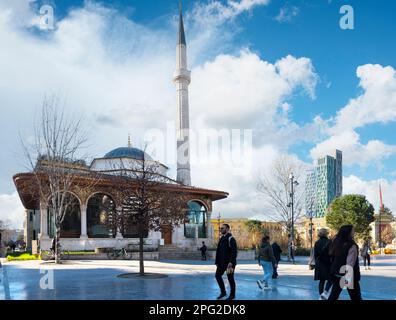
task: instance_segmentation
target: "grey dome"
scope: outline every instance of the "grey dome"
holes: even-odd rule
[[[121,147],[113,150],[107,153],[104,157],[105,158],[124,158],[124,157],[128,158],[132,158],[138,160],[152,160],[152,159],[148,154],[141,150],[136,148],[130,147]]]

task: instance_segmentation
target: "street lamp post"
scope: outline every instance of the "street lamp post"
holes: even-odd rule
[[[221,225],[220,227],[221,220],[221,216],[219,211],[217,218],[218,220],[218,233],[219,237],[221,233]]]
[[[293,174],[294,173],[290,173],[289,180],[290,178],[290,198],[291,200],[289,204],[288,203],[288,207],[291,207],[291,244],[290,242],[291,247],[290,250],[293,250],[294,238],[294,186],[298,186],[300,184],[295,180],[293,179],[295,178]]]

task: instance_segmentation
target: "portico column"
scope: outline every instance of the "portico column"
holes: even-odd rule
[[[116,235],[116,239],[122,239],[123,237],[119,223],[115,224],[117,225]],[[119,218],[121,216],[122,212],[122,207],[117,207],[116,210],[118,216],[117,218]],[[120,219],[116,219],[118,220]]]
[[[198,225],[195,225],[195,238],[196,246],[200,245],[199,244],[198,237],[199,239],[199,230]]]
[[[80,239],[86,239],[88,238],[87,233],[87,205],[83,204],[84,205],[80,205],[80,209],[81,217],[80,222],[81,220],[81,232]]]
[[[40,239],[47,239],[49,238],[48,233],[48,211],[47,213],[48,208],[46,204],[42,203],[40,203]]]
[[[211,214],[213,213],[208,211],[206,215],[207,217],[207,230],[206,237],[212,244],[213,238],[213,227],[211,221]]]

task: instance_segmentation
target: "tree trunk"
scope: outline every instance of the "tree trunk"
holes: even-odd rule
[[[139,268],[140,276],[144,276],[144,248],[143,243],[144,245],[143,230],[143,229],[140,225],[139,227]]]
[[[56,229],[56,233],[55,238],[56,236],[55,247],[55,262],[56,264],[60,264],[61,263],[60,246],[60,226],[57,226]]]
[[[143,235],[144,234],[140,233],[139,240],[139,268],[140,276],[144,276],[144,258],[143,239]]]

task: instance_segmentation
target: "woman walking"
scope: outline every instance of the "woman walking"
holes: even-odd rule
[[[319,239],[315,242],[314,249],[315,267],[314,276],[314,280],[319,282],[319,290],[320,300],[326,300],[330,292],[330,289],[332,285],[331,278],[330,274],[331,260],[329,253],[330,246],[331,242],[328,237],[328,229],[323,228],[318,231],[318,235]]]
[[[366,240],[361,250],[361,255],[363,259],[364,263],[365,270],[371,270],[370,265],[370,258],[371,250],[369,240]]]
[[[360,274],[358,254],[358,246],[354,240],[354,229],[352,225],[343,225],[340,229],[330,247],[330,255],[332,258],[332,262],[330,270],[333,286],[328,300],[338,300],[338,299],[343,287],[346,286],[351,300],[362,300],[359,280],[360,282]]]
[[[263,236],[262,240],[258,255],[258,264],[263,267],[264,277],[262,281],[258,280],[257,283],[260,289],[268,290],[272,289],[269,282],[272,278],[273,272],[273,266],[277,267],[277,263],[274,255],[272,247],[269,240],[270,240],[269,236]]]

